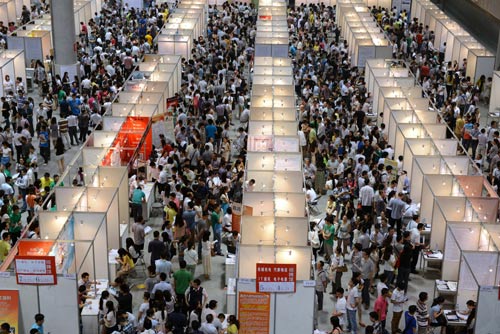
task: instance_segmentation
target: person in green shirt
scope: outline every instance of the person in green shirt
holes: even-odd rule
[[[185,260],[180,260],[179,265],[180,269],[176,271],[173,275],[173,283],[176,295],[177,295],[177,299],[182,305],[183,310],[186,308],[185,301],[185,291],[188,289],[193,278],[192,274],[186,269],[187,265]]]
[[[12,213],[10,213],[10,217],[9,232],[11,236],[12,240],[12,244],[15,244],[18,238],[20,238],[22,228],[21,217],[20,209],[18,205],[13,205],[12,208]]]
[[[333,253],[334,233],[335,232],[334,219],[333,215],[328,215],[325,219],[325,224],[322,231],[324,241],[325,251],[325,260],[329,262],[331,257]]]
[[[216,204],[213,211],[211,215],[211,222],[212,228],[214,235],[215,247],[214,247],[217,255],[223,255],[221,251],[221,246],[222,224],[222,217],[220,204]]]

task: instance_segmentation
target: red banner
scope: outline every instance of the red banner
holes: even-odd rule
[[[270,315],[270,295],[265,293],[243,292],[239,292],[238,315],[240,325],[239,334],[264,334],[269,333]]]
[[[19,333],[19,290],[0,290],[0,324],[7,323],[11,326],[11,333]]]
[[[16,256],[15,261],[15,267],[17,284],[38,285],[57,285],[57,275],[55,261],[55,256]]]
[[[296,292],[296,264],[271,264],[257,263],[256,268],[256,288],[258,292]]]

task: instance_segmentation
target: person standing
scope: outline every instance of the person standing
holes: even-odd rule
[[[409,276],[411,271],[411,266],[413,254],[413,246],[410,241],[411,236],[409,231],[405,231],[403,234],[403,249],[399,256],[399,262],[400,264],[398,270],[397,283],[398,287],[401,283],[406,293],[408,285]]]
[[[43,125],[39,134],[39,145],[40,153],[42,157],[44,160],[44,165],[48,165],[47,164],[50,159],[50,149],[49,134],[45,125]]]
[[[205,279],[209,279],[209,278],[211,274],[211,254],[213,245],[210,241],[210,231],[206,230],[203,232],[202,241],[202,260],[204,272]]]
[[[336,297],[337,299],[335,305],[335,310],[332,315],[338,317],[340,326],[343,327],[346,325],[347,321],[346,306],[347,302],[345,297],[344,294],[344,289],[340,287],[338,287],[336,291]]]
[[[412,334],[417,333],[417,320],[415,316],[417,309],[416,305],[410,305],[408,309],[409,310],[405,312],[405,325],[404,329],[403,334]]]
[[[387,207],[391,212],[390,216],[389,221],[390,226],[395,226],[396,228],[397,235],[401,235],[402,231],[402,220],[403,214],[405,210],[406,204],[403,200],[404,194],[400,192],[397,197],[392,198],[389,203]]]
[[[327,287],[328,281],[327,275],[324,269],[324,262],[320,260],[317,264],[317,269],[315,291],[317,298],[318,307],[318,311],[322,311],[323,309],[323,301],[324,293]]]
[[[187,250],[185,250],[184,255],[184,259],[186,262],[186,266],[187,270],[191,273],[192,277],[196,277],[195,276],[196,267],[198,263],[198,253],[197,253],[194,241],[189,241]]]
[[[393,315],[391,325],[391,330],[392,334],[395,334],[401,332],[399,328],[399,324],[403,313],[403,306],[407,298],[406,298],[404,290],[405,287],[403,283],[399,283],[393,293],[391,297],[391,302],[393,305]]]
[[[222,251],[221,253],[221,248],[222,220],[222,213],[221,208],[219,204],[216,204],[213,211],[212,212],[211,217],[211,221],[212,229],[214,234],[215,250],[217,255],[223,256]]]
[[[349,283],[349,290],[347,298],[347,303],[346,307],[347,311],[347,321],[348,319],[347,327],[347,331],[353,334],[357,334],[357,320],[356,318],[358,306],[360,302],[359,293],[359,289],[358,285],[362,284],[358,278],[353,277]]]
[[[429,322],[429,316],[427,303],[428,297],[428,293],[426,292],[422,292],[419,294],[419,298],[416,305],[417,309],[416,317],[417,319],[418,329],[417,333],[420,334],[427,334],[428,330]]]
[[[154,265],[156,260],[160,259],[161,256],[166,250],[165,244],[161,241],[159,239],[160,235],[160,231],[154,231],[153,234],[154,239],[148,243],[148,253],[151,253],[151,257],[150,262],[151,265]]]
[[[416,270],[416,268],[419,256],[423,245],[421,242],[421,234],[424,229],[424,224],[422,223],[418,223],[416,228],[414,228],[410,231],[411,235],[411,242],[413,247],[412,251],[411,268],[411,273],[415,274],[419,274]]]
[[[74,114],[69,114],[67,117],[68,124],[68,128],[71,146],[76,146],[80,143],[79,142],[77,135],[78,120],[78,116]]]
[[[334,235],[335,229],[334,222],[334,218],[332,215],[328,215],[325,219],[325,223],[323,227],[322,232],[324,243],[325,256],[325,260],[329,262],[331,257],[333,254]]]
[[[185,291],[189,288],[190,284],[193,279],[193,277],[190,272],[186,268],[186,262],[182,259],[179,264],[180,269],[176,271],[173,275],[174,280],[173,280],[175,292],[177,297],[178,301],[183,304],[185,300]]]
[[[65,149],[64,144],[61,137],[58,137],[56,140],[55,148],[56,160],[58,165],[59,171],[60,175],[61,174],[65,171],[64,156]]]
[[[145,194],[142,190],[142,186],[137,184],[137,188],[133,190],[131,198],[132,210],[132,216],[137,220],[139,217],[142,218],[143,210],[142,206],[145,201]]]
[[[35,322],[32,326],[31,329],[36,329],[40,334],[44,334],[44,328],[43,326],[45,317],[43,314],[39,313],[35,315],[34,320],[35,318]]]
[[[386,326],[386,322],[388,307],[388,303],[387,299],[389,295],[389,289],[387,288],[383,288],[380,294],[375,301],[374,310],[378,315],[381,324],[381,328],[384,332]]]
[[[142,216],[138,216],[135,220],[134,224],[132,226],[132,232],[134,235],[134,242],[136,246],[136,250],[139,252],[144,250],[145,233],[144,228],[145,222]]]
[[[375,267],[374,263],[370,257],[371,250],[369,248],[365,248],[362,252],[361,265],[361,275],[364,282],[363,286],[362,295],[362,304],[364,304],[365,310],[369,310],[370,300],[370,290],[372,279],[373,274]]]

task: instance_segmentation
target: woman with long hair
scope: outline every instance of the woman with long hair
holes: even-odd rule
[[[117,329],[116,312],[113,301],[109,300],[108,300],[105,305],[107,310],[104,317],[104,322],[105,332],[106,334],[110,334],[114,332]]]
[[[212,246],[213,246],[210,240],[210,231],[206,230],[203,234],[202,239],[202,260],[204,272],[205,279],[209,279],[209,278],[211,274],[211,260]]]
[[[387,245],[384,249],[382,257],[383,263],[384,274],[386,275],[388,284],[391,284],[393,280],[394,276],[395,266],[396,259],[394,253],[394,249],[392,245]]]
[[[117,261],[121,266],[120,270],[118,271],[117,276],[122,276],[130,273],[131,270],[134,269],[135,265],[129,252],[123,248],[118,249],[118,255],[119,255],[116,259]]]
[[[227,334],[237,334],[239,330],[240,326],[240,324],[235,315],[230,315],[228,318],[228,324],[229,324],[227,328]]]
[[[103,291],[99,300],[99,322],[104,325],[104,318],[106,315],[108,310],[106,306],[107,303],[110,297],[110,293],[107,290]],[[106,327],[102,326],[101,334],[106,334]]]
[[[126,249],[130,255],[135,265],[140,255],[137,251],[136,246],[132,238],[130,237],[129,236],[126,240]]]
[[[61,174],[65,171],[64,154],[65,150],[65,146],[63,142],[62,137],[58,137],[56,140],[55,148],[56,160],[58,165],[59,171]]]

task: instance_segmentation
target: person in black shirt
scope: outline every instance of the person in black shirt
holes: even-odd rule
[[[403,239],[404,239],[403,243],[404,247],[399,257],[399,264],[397,280],[397,284],[398,286],[401,282],[404,286],[405,293],[406,293],[408,286],[409,277],[411,270],[412,255],[413,251],[413,246],[410,241],[410,232],[406,230],[403,234]]]
[[[132,313],[132,296],[130,293],[130,287],[126,284],[125,283],[120,285],[120,292],[118,293],[118,297],[116,298],[118,302],[118,310],[122,310],[126,312]]]
[[[172,326],[172,333],[175,334],[180,334],[184,333],[184,328],[187,324],[187,319],[186,314],[182,313],[180,304],[176,304],[174,307],[174,312],[170,313],[168,316],[168,321]]]

